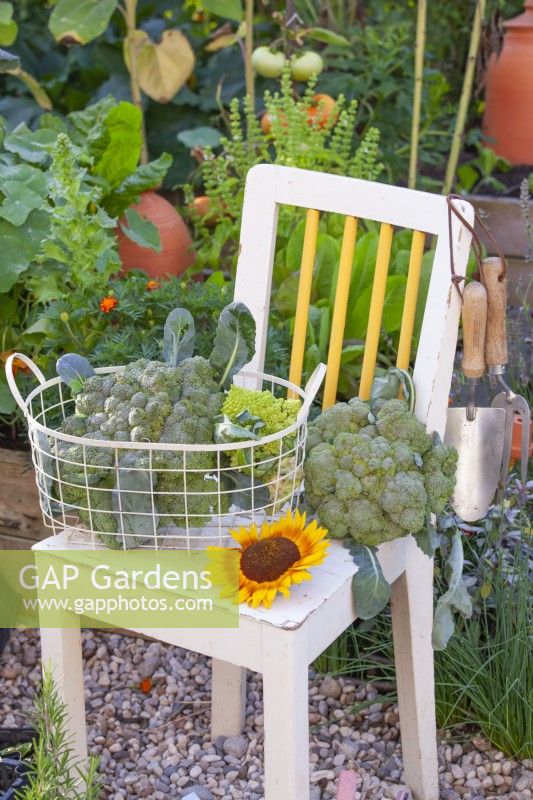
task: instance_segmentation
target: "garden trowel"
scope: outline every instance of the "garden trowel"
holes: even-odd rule
[[[480,282],[472,281],[466,285],[463,294],[462,318],[463,324],[463,351],[462,368],[468,388],[467,406],[448,409],[444,441],[458,450],[458,460],[455,491],[452,500],[452,505],[459,518],[469,522],[476,521],[485,516],[496,492],[500,476],[504,443],[505,409],[476,407],[475,400],[476,388],[485,371],[485,359],[484,352],[488,305],[486,289]]]
[[[528,403],[522,396],[515,394],[507,384],[504,378],[505,367],[508,362],[506,327],[507,281],[504,266],[500,258],[495,257],[484,259],[481,266],[481,278],[487,291],[488,313],[485,343],[485,359],[489,376],[495,379],[502,390],[492,401],[492,407],[505,410],[505,432],[500,477],[500,483],[504,484],[508,471],[510,458],[514,417],[515,413],[520,415],[522,419],[521,458],[521,480],[524,485],[527,479],[528,454],[531,413]]]

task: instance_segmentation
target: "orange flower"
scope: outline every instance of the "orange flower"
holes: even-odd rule
[[[99,306],[102,312],[108,313],[112,310],[117,306],[118,302],[116,298],[112,296],[106,296],[100,300]]]
[[[139,686],[140,690],[145,694],[147,694],[151,691],[152,687],[152,682],[151,678],[145,678],[140,681]]]
[[[149,291],[152,291],[160,288],[160,282],[156,280],[149,280],[146,285],[146,289]]]
[[[21,359],[15,358],[13,361],[13,374],[16,375],[19,370],[23,372],[29,372],[29,367]],[[14,351],[5,351],[0,354],[0,361],[4,364],[6,363],[9,357]]]

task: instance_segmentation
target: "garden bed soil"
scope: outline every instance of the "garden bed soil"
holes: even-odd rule
[[[20,450],[0,448],[0,549],[29,549],[35,541],[42,539],[45,535],[45,530],[40,509],[33,467],[30,452]]]

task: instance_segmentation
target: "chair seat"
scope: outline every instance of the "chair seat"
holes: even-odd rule
[[[331,603],[335,603],[340,618],[334,621],[335,626],[342,630],[343,620],[348,624],[357,616],[351,589],[352,578],[357,569],[349,552],[339,540],[331,540],[327,558],[322,564],[311,569],[312,580],[290,587],[290,598],[277,597],[269,609],[263,607],[253,608],[241,603],[239,610],[241,627],[248,629],[257,625],[267,625],[287,631],[296,631],[306,623],[311,623],[320,630],[320,620],[316,621],[312,617],[327,609],[329,623],[326,627],[331,628]],[[389,582],[393,581],[401,574],[405,567],[406,555],[412,537],[407,537],[380,545],[378,551],[378,559],[385,575]],[[36,543],[32,549],[62,551],[84,549],[86,545],[71,541],[67,531]],[[95,543],[94,550],[106,551],[103,544]],[[235,632],[228,630],[226,636],[232,637]],[[314,637],[319,642],[320,636]]]
[[[288,630],[298,629],[312,614],[343,586],[350,582],[357,569],[350,554],[340,541],[332,540],[325,563],[311,569],[312,580],[291,587],[290,598],[286,599],[278,595],[271,608],[251,608],[241,603],[239,611],[241,619],[264,623]],[[83,549],[86,545],[70,541],[68,533],[63,532],[36,543],[32,549],[36,550],[61,551]],[[93,549],[106,550],[104,545],[97,543]]]

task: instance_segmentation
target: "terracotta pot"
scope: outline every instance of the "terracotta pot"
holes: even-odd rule
[[[486,80],[486,106],[483,125],[484,133],[489,140],[486,144],[498,154],[514,164],[533,165],[533,0],[527,0],[525,4],[525,13],[504,23],[506,32],[502,51],[498,58],[494,53],[489,62]]]
[[[521,457],[521,447],[522,425],[522,419],[520,415],[515,415],[513,425],[511,451],[511,460],[519,461]],[[531,422],[530,425],[530,431],[528,453],[528,457],[533,456],[533,444]]]
[[[141,216],[151,221],[159,229],[161,244],[161,252],[141,247],[125,236],[119,228],[118,235],[119,244],[118,249],[124,270],[135,269],[142,269],[151,277],[163,277],[167,275],[178,275],[194,263],[194,255],[190,250],[192,240],[187,226],[172,204],[152,190],[142,193],[139,203],[132,206]]]

